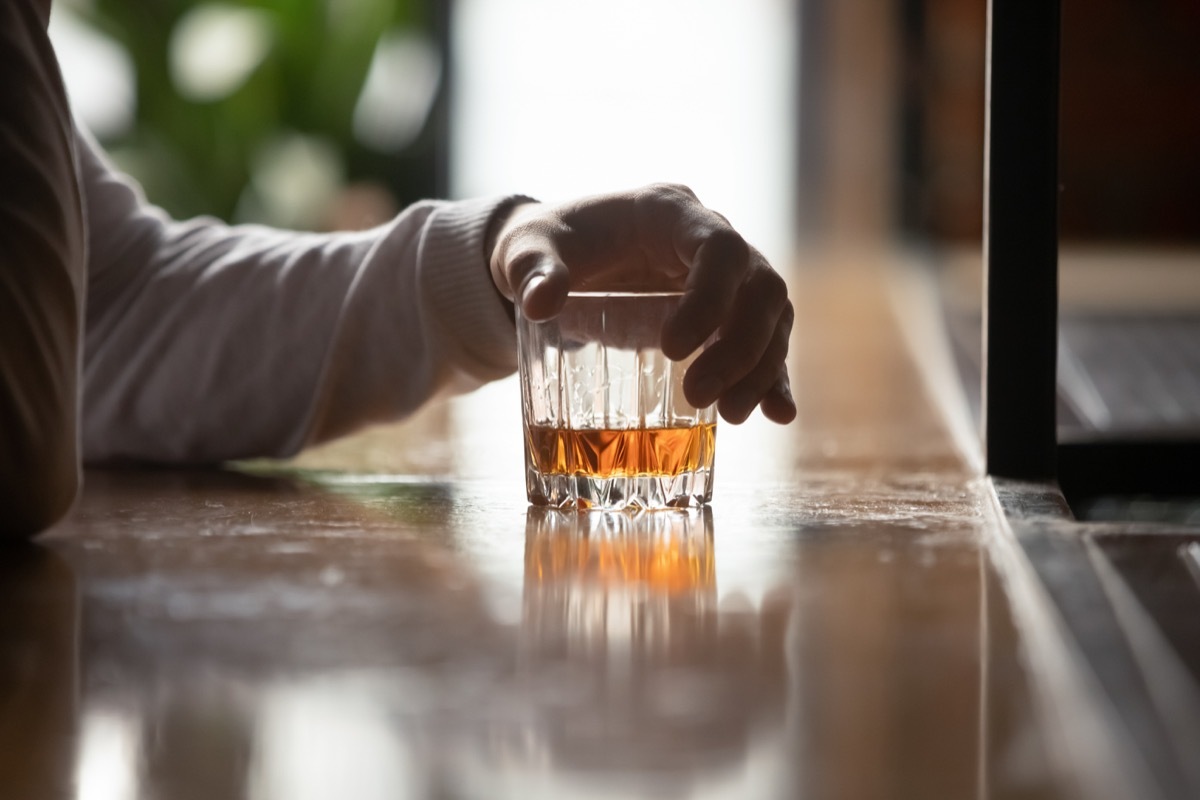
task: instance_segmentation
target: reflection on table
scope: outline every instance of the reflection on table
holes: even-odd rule
[[[518,667],[524,691],[540,710],[537,735],[547,757],[559,769],[642,778],[675,785],[671,793],[686,795],[685,788],[742,763],[756,728],[768,726],[778,730],[786,689],[781,669],[763,667],[783,663],[782,625],[766,629],[778,635],[769,640],[758,637],[752,614],[718,618],[712,510],[632,515],[570,512],[531,508],[527,516],[524,597]]]

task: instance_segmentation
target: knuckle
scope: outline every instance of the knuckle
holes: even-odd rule
[[[781,277],[771,269],[754,269],[747,280],[760,291],[768,295],[786,296],[786,287]]]
[[[781,313],[773,333],[773,339],[782,349],[783,355],[785,358],[790,346],[790,340],[795,318],[794,311],[792,304],[788,301],[785,305]]]
[[[633,197],[635,206],[641,206],[652,212],[671,214],[676,213],[683,207],[692,206],[698,203],[696,196],[689,187],[681,184],[660,182],[647,185],[639,191],[635,192]]]
[[[651,185],[650,190],[661,196],[668,197],[676,197],[681,196],[689,200],[695,201],[697,198],[691,188],[684,184],[669,182],[659,182]]]
[[[769,350],[772,355],[772,366],[777,369],[785,362],[790,348],[790,331],[784,326],[777,328],[772,340]]]
[[[772,293],[786,298],[787,294],[787,284],[783,277],[777,272],[769,268],[762,271],[766,276],[766,280]]]
[[[749,255],[749,246],[741,235],[731,227],[723,226],[717,228],[708,235],[708,247],[725,259],[740,264],[745,262]]]
[[[795,312],[793,304],[790,300],[786,300],[780,315],[780,323],[789,333],[793,326],[795,319]]]

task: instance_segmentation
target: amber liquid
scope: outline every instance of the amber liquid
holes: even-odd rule
[[[674,533],[647,536],[645,531],[634,531],[616,535],[552,534],[535,532],[527,539],[525,568],[526,584],[571,583],[592,586],[621,586],[637,584],[667,594],[692,593],[699,589],[715,588],[715,568],[710,538],[702,534]]]
[[[602,478],[639,475],[676,476],[712,466],[715,438],[715,422],[686,427],[623,429],[565,429],[531,425],[528,430],[528,449],[534,466],[541,474],[561,474]]]

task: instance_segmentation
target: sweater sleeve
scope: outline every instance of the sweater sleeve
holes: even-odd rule
[[[0,535],[29,535],[48,526],[68,510],[78,485],[78,380],[86,262],[83,212],[75,170],[73,134],[68,105],[56,61],[46,33],[46,4],[29,0],[7,0],[0,4],[0,385],[0,529]]]
[[[416,203],[385,226],[363,233],[307,234],[253,226],[228,226],[209,218],[177,223],[143,201],[138,188],[108,165],[97,147],[80,133],[81,172],[88,214],[90,258],[83,389],[83,449],[87,462],[134,461],[200,463],[247,457],[292,455],[307,445],[411,413],[438,392],[470,389],[515,370],[515,337],[512,322],[485,268],[483,239],[488,222],[503,199]]]

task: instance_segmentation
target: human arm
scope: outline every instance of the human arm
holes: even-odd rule
[[[228,226],[208,218],[175,223],[154,207],[89,144],[81,148],[81,170],[88,199],[92,248],[84,378],[84,456],[90,462],[205,463],[252,456],[288,456],[311,443],[342,435],[366,424],[400,418],[440,391],[465,390],[515,370],[515,340],[511,322],[487,275],[483,234],[501,200],[414,204],[386,226],[362,233],[303,234],[253,226]]]
[[[699,408],[717,402],[722,417],[737,424],[745,420],[757,405],[770,420],[786,424],[796,416],[785,361],[794,314],[784,282],[757,250],[747,244],[723,217],[703,206],[687,187],[659,183],[637,190],[589,197],[555,206],[527,204],[516,207],[499,227],[489,264],[497,287],[533,320],[555,316],[571,290],[683,290],[684,296],[676,313],[663,324],[662,349],[669,358],[683,359],[716,334],[716,338],[689,368],[684,381],[685,395]]]
[[[0,509],[0,538],[30,536],[49,526],[66,513],[75,497],[79,480],[77,423],[80,338],[84,302],[85,243],[82,206],[74,168],[73,133],[65,92],[46,30],[49,4],[27,0],[0,2],[0,180]]]

